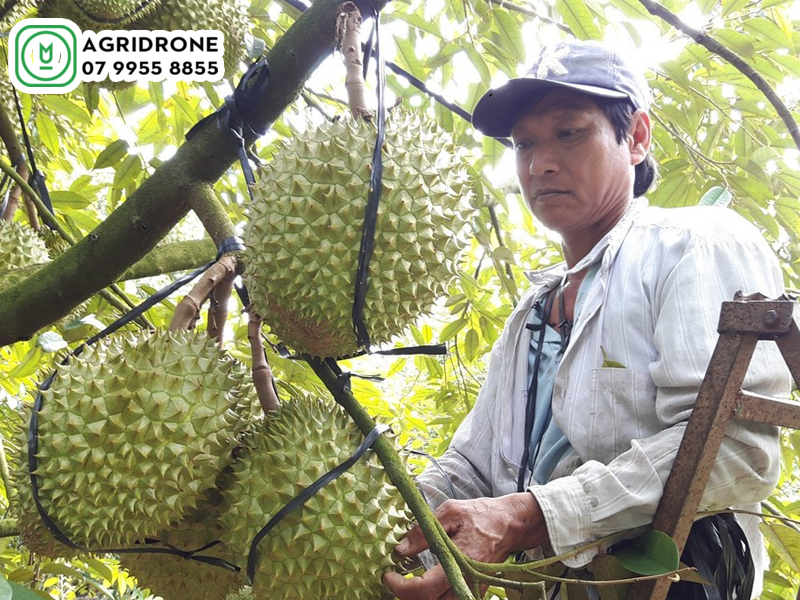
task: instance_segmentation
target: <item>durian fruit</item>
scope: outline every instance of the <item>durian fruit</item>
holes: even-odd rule
[[[15,222],[0,221],[0,271],[24,268],[48,262],[50,260],[46,246],[33,229],[21,225]]]
[[[225,76],[229,78],[234,76],[240,61],[244,58],[247,50],[246,35],[249,29],[248,3],[243,0],[162,0],[161,5],[147,18],[137,24],[137,28],[155,30],[220,30],[224,35],[224,58]]]
[[[21,19],[36,16],[34,9],[35,9],[38,0],[18,0],[16,4],[9,11],[0,22],[0,28],[3,32],[8,33],[15,23]]]
[[[161,596],[165,600],[223,600],[229,593],[238,591],[246,582],[245,574],[195,560],[186,559],[175,555],[155,553],[126,553],[120,555],[120,566],[137,578],[139,587],[149,589],[153,595]],[[165,544],[152,544],[153,547],[171,547],[189,551],[197,550],[212,542],[219,540],[222,530],[216,519],[218,514],[213,511],[193,515],[175,527],[160,534],[157,539]],[[218,544],[207,549],[197,552],[197,556],[218,558],[233,564],[233,555],[224,544]]]
[[[152,332],[138,335],[113,336],[86,348],[82,354],[57,367],[57,375],[49,389],[43,392],[43,406],[39,414],[37,475],[42,503],[49,515],[74,542],[92,548],[127,547],[144,538],[153,538],[191,513],[216,487],[215,479],[232,461],[232,453],[248,423],[242,415],[249,411],[255,396],[246,369],[201,333]],[[26,530],[43,531],[39,518],[30,524],[22,523],[23,537]],[[23,515],[36,515],[36,508],[23,507]]]
[[[384,592],[381,573],[394,565],[391,552],[410,523],[405,503],[396,488],[392,485],[374,452],[370,450],[346,472],[322,488],[304,504],[286,515],[258,545],[258,560],[252,595],[256,599],[287,600],[319,598],[357,600],[375,600]],[[289,400],[269,416],[249,439],[248,449],[234,465],[236,481],[224,494],[229,508],[222,515],[223,540],[238,554],[240,563],[246,564],[251,542],[263,526],[304,488],[351,456],[364,437],[341,408],[318,400]]]
[[[94,31],[129,28],[132,23],[142,19],[155,10],[162,0],[45,0],[40,7],[39,16],[66,18],[75,22],[81,29]]]
[[[354,337],[352,315],[354,289],[376,134],[373,124],[347,118],[296,135],[278,149],[253,190],[255,199],[243,237],[247,248],[245,278],[257,313],[280,339],[296,351],[322,357],[342,357],[361,351]],[[428,312],[456,274],[459,253],[466,245],[464,228],[472,211],[464,161],[457,155],[449,135],[434,122],[408,111],[396,110],[388,117],[383,152],[382,191],[369,273],[367,297],[363,316],[372,344],[386,343],[422,314]]]

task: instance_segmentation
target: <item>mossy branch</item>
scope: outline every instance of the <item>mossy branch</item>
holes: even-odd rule
[[[787,128],[797,147],[800,151],[800,128],[786,105],[758,71],[735,53],[714,38],[686,24],[676,15],[654,0],[639,0],[649,13],[660,18],[707,49],[712,53],[716,54],[732,65],[756,86],[775,109]]]
[[[157,247],[144,258],[125,271],[116,281],[120,282],[190,270],[198,268],[214,260],[216,253],[216,245],[209,239],[168,243]],[[40,264],[13,270],[0,271],[0,292],[32,276],[43,268],[46,264]]]
[[[30,338],[38,330],[66,315],[70,310],[120,277],[127,269],[146,256],[188,211],[194,194],[205,193],[201,188],[217,181],[237,159],[237,142],[231,134],[217,127],[215,120],[211,118],[192,138],[181,145],[174,156],[159,167],[141,186],[89,235],[39,271],[36,277],[27,279],[0,293],[0,346]],[[299,96],[307,79],[334,48],[337,16],[340,12],[341,0],[316,0],[283,35],[267,55],[270,68],[270,79],[267,88],[248,117],[255,123],[272,123]],[[379,11],[389,0],[373,0],[373,6]],[[249,146],[255,139],[249,137],[246,142]]]
[[[437,521],[421,494],[408,474],[400,457],[391,441],[383,437],[378,437],[373,448],[381,461],[392,483],[396,486],[419,523],[428,541],[430,549],[438,558],[450,582],[458,600],[475,600],[447,543],[450,539],[444,539],[438,525]],[[308,363],[339,404],[344,408],[365,436],[375,427],[375,423],[370,415],[357,400],[350,390],[344,386],[329,365],[317,358],[306,357]]]

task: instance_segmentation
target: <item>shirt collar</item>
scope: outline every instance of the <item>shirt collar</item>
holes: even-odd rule
[[[639,197],[631,201],[620,219],[614,226],[592,249],[589,253],[570,269],[566,269],[566,264],[561,262],[546,268],[525,273],[533,285],[542,285],[549,288],[560,282],[564,275],[581,271],[601,260],[604,268],[608,267],[616,254],[635,219],[650,204],[645,197]]]

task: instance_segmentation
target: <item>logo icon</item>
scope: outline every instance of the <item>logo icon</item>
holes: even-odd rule
[[[54,18],[23,19],[13,27],[9,39],[9,75],[13,85],[19,90],[30,93],[64,93],[75,89],[81,81],[78,70],[78,41],[81,37],[81,30],[70,20]]]

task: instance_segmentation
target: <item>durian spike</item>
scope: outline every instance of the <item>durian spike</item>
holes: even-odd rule
[[[16,172],[27,181],[30,171],[26,161],[11,117],[6,112],[4,108],[0,107],[0,136],[7,151],[12,165],[16,165]],[[13,220],[23,188],[15,184],[10,193],[5,212],[0,216],[0,220],[9,221]],[[40,231],[40,225],[35,206],[30,198],[25,195],[25,205],[30,225],[36,231]]]
[[[199,316],[199,312],[203,303],[213,291],[215,287],[230,274],[235,273],[236,265],[236,257],[232,254],[227,254],[222,257],[203,274],[198,282],[177,306],[169,327],[170,332],[184,331],[192,329]]]
[[[248,338],[250,343],[252,359],[252,376],[259,400],[266,415],[279,407],[279,401],[274,386],[272,373],[266,357],[266,353],[261,336],[261,321],[252,309],[252,304],[248,309],[249,318],[248,325]]]
[[[210,303],[208,313],[208,336],[215,341],[222,345],[225,325],[228,314],[228,304],[233,291],[234,281],[236,274],[233,270],[226,273],[222,280],[213,289],[210,296]]]
[[[360,28],[362,21],[362,16],[356,4],[349,1],[342,5],[337,28],[341,41],[340,45],[346,68],[347,73],[345,82],[348,95],[350,110],[357,119],[362,118],[366,121],[372,121],[374,114],[367,108],[365,96],[366,88],[362,71],[363,67],[361,56]]]

